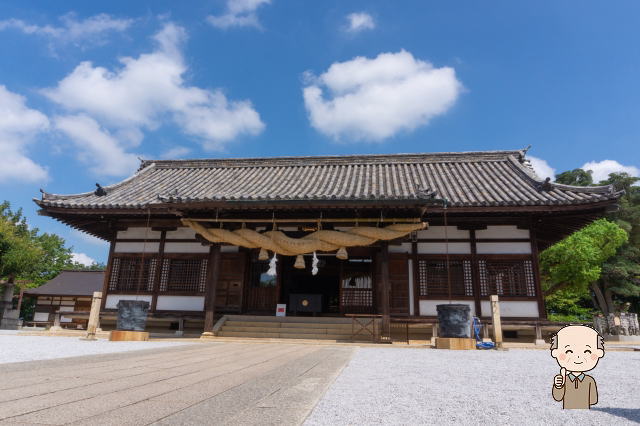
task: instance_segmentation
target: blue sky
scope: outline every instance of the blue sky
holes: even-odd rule
[[[0,197],[23,209],[34,226],[63,236],[83,259],[106,260],[107,246],[48,218],[38,217],[32,198],[39,196],[39,187],[55,193],[74,193],[92,190],[95,183],[111,184],[131,175],[140,158],[187,158],[453,151],[523,148],[531,143],[532,162],[542,176],[579,167],[591,168],[597,177],[622,169],[638,175],[640,164],[640,85],[639,2],[552,1],[536,2],[496,1],[483,2],[262,0],[59,2],[20,1],[3,1],[0,8],[0,152],[5,162],[0,173]]]

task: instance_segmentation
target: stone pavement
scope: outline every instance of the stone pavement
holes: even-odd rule
[[[48,424],[117,425],[149,424],[286,425],[301,424],[351,357],[355,347],[285,344],[217,343],[199,343],[193,345],[116,354],[91,356],[0,365],[0,425]]]

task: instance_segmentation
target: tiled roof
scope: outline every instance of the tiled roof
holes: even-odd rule
[[[555,184],[545,184],[533,171],[522,150],[476,152],[411,154],[233,159],[171,160],[144,161],[135,175],[117,184],[105,187],[106,195],[100,196],[93,192],[73,195],[59,195],[43,192],[42,200],[35,200],[42,207],[137,209],[143,207],[173,203],[177,204],[207,202],[250,202],[259,201],[276,203],[290,201],[329,202],[336,201],[377,201],[383,204],[386,200],[414,202],[431,196],[448,199],[450,206],[478,207],[485,206],[569,205],[593,203],[616,199],[620,194],[615,192],[611,186],[589,187],[577,187]]]
[[[104,276],[104,271],[67,271],[60,272],[56,277],[39,287],[31,289],[27,289],[23,292],[30,295],[85,296],[92,296],[94,291],[102,291]]]

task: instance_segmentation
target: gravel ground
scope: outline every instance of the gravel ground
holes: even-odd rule
[[[0,364],[7,363],[30,361],[89,355],[102,354],[149,349],[160,348],[188,344],[188,342],[112,342],[105,340],[83,341],[75,337],[24,336],[17,335],[3,331],[0,335]]]
[[[552,381],[559,368],[548,352],[539,350],[479,351],[459,351],[394,348],[361,348],[333,384],[306,421],[306,425],[433,424],[529,424],[559,425],[569,424],[592,425],[637,424],[640,420],[640,352],[608,352],[591,374],[597,381],[600,402],[590,410],[562,410],[561,405],[553,400],[551,394]]]

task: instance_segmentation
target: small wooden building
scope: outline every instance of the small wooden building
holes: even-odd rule
[[[23,290],[23,296],[30,296],[36,299],[35,313],[32,322],[36,324],[53,324],[55,315],[60,312],[60,326],[76,328],[86,326],[86,320],[73,317],[74,312],[90,312],[93,292],[102,291],[105,273],[101,271],[63,270],[56,277],[39,287]],[[65,312],[70,313],[65,316]]]
[[[436,316],[436,304],[452,302],[469,304],[473,316],[490,317],[489,294],[499,294],[504,319],[527,320],[546,318],[539,277],[538,252],[614,208],[620,195],[611,186],[577,187],[555,184],[536,176],[522,150],[451,153],[265,158],[143,161],[137,174],[117,184],[73,196],[45,193],[36,201],[42,213],[111,243],[103,290],[103,315],[114,311],[119,300],[133,297],[150,302],[150,318],[175,324],[176,320],[204,321],[204,331],[211,331],[215,318],[224,313],[274,315],[277,303],[297,304],[301,294],[316,315],[381,314],[387,323],[390,317],[430,318]],[[319,229],[345,232],[362,226],[385,227],[391,224],[428,222],[428,228],[409,232],[400,238],[347,247],[348,258],[340,260],[334,251],[318,252],[318,274],[311,274],[312,253],[304,253],[304,270],[293,267],[296,256],[278,256],[276,276],[266,274],[274,254],[268,250],[261,257],[259,246],[210,237],[212,233],[228,232],[237,236],[247,229],[264,235],[275,227],[290,239],[303,239]]]

